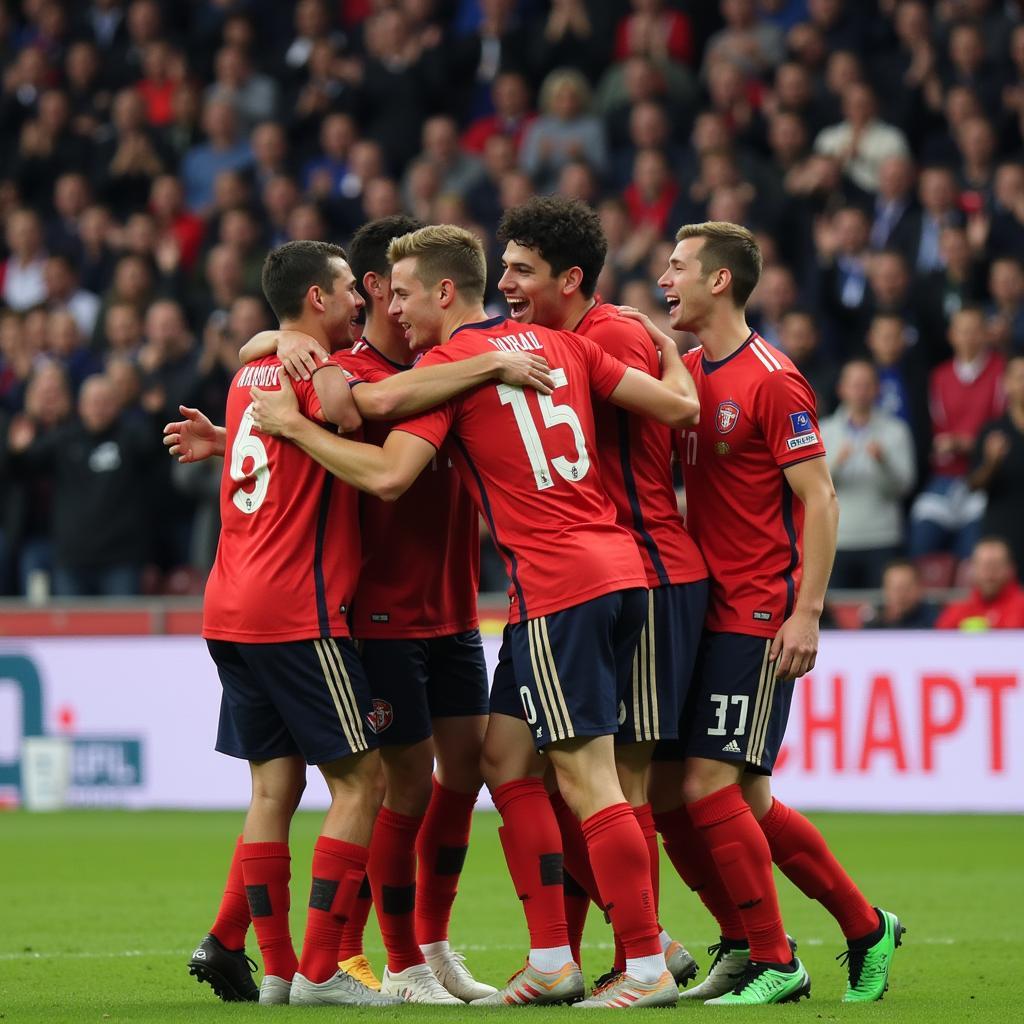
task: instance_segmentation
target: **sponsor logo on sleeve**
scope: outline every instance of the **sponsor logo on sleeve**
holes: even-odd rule
[[[812,446],[818,444],[818,435],[813,431],[797,437],[792,437],[787,440],[787,448],[790,450],[797,450],[808,446]]]
[[[798,411],[789,414],[791,425],[792,434],[796,436],[811,433],[813,430],[813,423],[810,413],[806,411]]]
[[[716,412],[716,426],[719,433],[724,434],[728,433],[733,430],[739,420],[741,411],[739,406],[731,400],[720,402]]]

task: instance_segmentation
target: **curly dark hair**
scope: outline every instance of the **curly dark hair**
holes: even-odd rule
[[[354,235],[349,246],[349,262],[359,292],[367,302],[369,298],[364,289],[363,278],[366,273],[372,272],[384,277],[390,277],[391,267],[387,255],[388,246],[394,238],[417,230],[423,226],[416,218],[403,214],[396,214],[364,223]]]
[[[607,242],[597,213],[583,201],[553,197],[535,197],[505,213],[497,229],[497,240],[503,244],[512,242],[537,251],[550,266],[553,275],[557,275],[577,265],[582,272],[581,291],[586,298],[592,297],[607,253]]]

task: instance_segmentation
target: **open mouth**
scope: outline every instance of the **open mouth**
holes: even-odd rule
[[[515,320],[519,320],[525,315],[529,305],[528,299],[520,298],[506,297],[510,317]]]
[[[674,313],[680,304],[680,300],[676,297],[672,296],[666,296],[666,301],[668,308],[670,314]]]

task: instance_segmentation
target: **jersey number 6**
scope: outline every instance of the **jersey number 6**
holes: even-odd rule
[[[265,500],[270,480],[270,471],[266,447],[260,438],[253,433],[252,403],[244,411],[231,449],[230,477],[237,484],[253,483],[252,491],[246,491],[240,488],[234,491],[232,499],[236,507],[245,514],[255,513]],[[248,472],[243,472],[243,466],[247,457],[254,461]]]
[[[511,405],[528,457],[538,490],[544,490],[554,485],[540,435],[530,410],[526,394],[521,387],[502,384],[496,387],[502,405]],[[578,457],[574,462],[564,456],[557,456],[550,460],[551,467],[568,482],[579,482],[590,469],[590,459],[580,421],[574,409],[568,405],[555,405],[550,395],[538,394],[537,398],[545,427],[549,429],[558,425],[568,426],[572,431]],[[563,368],[552,368],[550,374],[556,389],[567,386],[566,374]]]

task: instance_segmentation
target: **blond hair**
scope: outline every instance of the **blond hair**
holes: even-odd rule
[[[730,271],[732,278],[732,295],[735,306],[743,307],[759,280],[762,268],[762,256],[760,248],[752,232],[741,225],[723,221],[711,221],[701,223],[683,225],[676,234],[676,241],[692,238],[702,238],[706,241],[697,254],[704,276],[723,268]]]
[[[472,300],[482,300],[486,284],[486,259],[482,242],[475,234],[457,225],[446,224],[428,226],[392,239],[386,253],[391,266],[406,258],[416,258],[415,274],[426,287],[432,287],[443,279],[450,279],[465,297]]]

